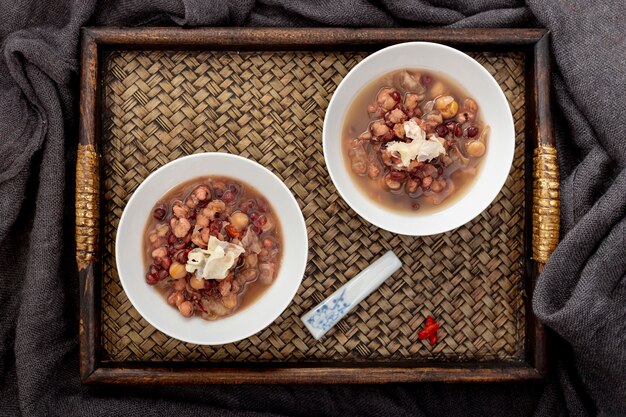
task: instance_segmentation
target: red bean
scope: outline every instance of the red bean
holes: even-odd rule
[[[390,93],[391,98],[395,101],[398,102],[401,100],[401,96],[399,92],[397,91],[392,91],[394,92]]]
[[[404,111],[404,108],[401,102],[400,102],[396,104],[395,109],[398,109]]]
[[[260,228],[261,228],[267,223],[267,219],[265,215],[259,215],[257,219],[253,221],[254,225]]]
[[[249,217],[250,217],[250,220],[254,222],[257,218],[258,220],[259,214],[255,212],[254,212],[252,213],[251,213]]]
[[[478,134],[479,130],[478,127],[474,126],[470,126],[467,130],[467,133],[468,137],[474,137]]]
[[[457,124],[454,131],[454,135],[457,137],[461,137],[463,134],[463,130],[460,124]]]
[[[195,210],[190,210],[188,216],[189,219],[195,219],[197,215],[197,211]]]
[[[448,132],[448,130],[446,126],[442,124],[439,124],[436,128],[436,132],[438,136],[443,138]]]
[[[147,275],[146,273],[146,282],[150,285],[154,285],[157,283],[159,279],[157,274],[152,273],[148,273]]]
[[[173,233],[169,233],[171,234],[168,237],[168,244],[170,244],[170,245],[175,243],[177,239],[175,235]]]
[[[162,280],[168,277],[169,275],[169,274],[168,270],[162,269],[157,274],[159,280]]]
[[[252,229],[254,233],[257,233],[255,234],[260,235],[262,233],[262,229],[259,227],[255,225],[253,225]]]
[[[185,264],[187,261],[188,257],[188,253],[187,251],[183,249],[176,252],[175,256],[174,254],[174,258],[178,263]]]
[[[432,83],[432,77],[426,74],[423,74],[421,77],[421,84],[426,88],[430,87],[430,86]]]
[[[222,200],[226,203],[230,203],[234,201],[235,199],[235,195],[232,190],[226,190],[223,195]]]
[[[222,223],[224,223],[220,220],[215,220],[211,222],[209,228],[210,232],[209,233],[214,236],[217,236],[222,227]]]
[[[389,175],[392,180],[397,181],[404,181],[406,178],[407,173],[402,171],[400,171],[392,170]]]
[[[168,270],[172,263],[172,261],[170,257],[164,257],[166,258],[162,258],[160,263],[161,267],[165,270]]]
[[[247,200],[240,205],[240,209],[242,212],[247,214],[249,212],[256,208],[256,202],[253,200]]]
[[[268,201],[263,198],[258,198],[257,201],[258,206],[259,210],[261,213],[265,213],[270,211],[270,207]]]
[[[454,132],[456,127],[458,124],[458,122],[453,121],[449,121],[445,123],[445,125],[449,132]]]
[[[418,210],[420,207],[421,206],[417,203],[412,203],[411,208],[414,210]]]
[[[157,220],[161,221],[165,218],[166,214],[166,210],[162,207],[158,207],[154,210],[153,215],[153,217]]]

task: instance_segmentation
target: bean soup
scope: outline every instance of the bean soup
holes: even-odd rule
[[[146,282],[158,289],[165,299],[185,317],[198,316],[207,320],[215,320],[232,314],[253,302],[274,281],[281,262],[281,234],[278,221],[270,204],[258,191],[241,181],[225,177],[195,178],[168,191],[155,206],[146,227],[144,243],[146,272]]]
[[[351,104],[343,123],[343,151],[348,170],[361,190],[373,200],[387,208],[400,211],[417,210],[421,213],[436,210],[458,199],[469,187],[476,175],[481,159],[485,153],[490,128],[482,122],[478,104],[460,85],[442,74],[418,69],[392,71],[380,77],[369,84],[359,93]]]

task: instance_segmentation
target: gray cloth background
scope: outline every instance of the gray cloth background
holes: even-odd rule
[[[358,0],[315,1],[293,0],[196,1],[136,0],[127,2],[0,0],[0,262],[0,416],[208,415],[372,416],[376,415],[453,416],[555,416],[626,415],[626,118],[626,5],[623,1],[507,0],[457,2],[453,0],[374,1]],[[379,386],[273,386],[139,387],[133,388],[81,387],[78,375],[77,323],[78,285],[73,256],[73,184],[78,112],[79,28],[84,25],[144,25],[148,24],[290,26],[346,25],[379,27],[402,26],[506,27],[543,26],[552,31],[554,108],[562,177],[563,239],[539,280],[533,302],[536,315],[553,330],[550,340],[550,375],[546,383],[472,385],[406,384]]]

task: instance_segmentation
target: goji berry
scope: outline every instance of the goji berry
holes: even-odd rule
[[[418,339],[423,340],[428,339],[431,346],[435,344],[437,340],[437,331],[439,327],[438,323],[429,315],[426,319],[425,327],[418,331]]]

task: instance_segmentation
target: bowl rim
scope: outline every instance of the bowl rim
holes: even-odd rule
[[[444,233],[465,225],[484,212],[495,199],[502,189],[510,173],[515,151],[515,134],[514,120],[506,96],[495,79],[483,66],[470,56],[454,48],[435,42],[414,41],[395,44],[379,50],[366,57],[351,69],[341,81],[337,87],[330,100],[325,113],[322,136],[324,158],[327,170],[335,187],[342,198],[361,218],[377,227],[399,235],[414,236],[430,236]],[[501,102],[506,105],[506,123],[511,128],[509,138],[511,143],[510,152],[506,155],[508,170],[498,172],[498,177],[493,186],[481,193],[481,199],[485,204],[479,204],[482,208],[474,213],[469,218],[465,217],[449,222],[439,230],[425,233],[418,231],[403,229],[387,224],[374,216],[369,216],[364,213],[364,209],[347,195],[338,179],[338,175],[335,169],[342,169],[333,166],[329,160],[329,138],[328,127],[329,119],[328,114],[333,108],[347,79],[367,65],[371,61],[396,49],[411,48],[417,47],[439,48],[466,61],[484,75],[486,80],[491,86]],[[379,75],[408,67],[405,65],[392,68],[369,78],[360,86],[361,90]],[[476,181],[483,175],[484,171],[480,168]],[[466,196],[462,196],[454,205],[464,200]],[[402,216],[402,212],[389,211]],[[439,210],[425,215],[426,216],[439,212]],[[345,112],[340,116],[345,118]],[[344,123],[342,118],[340,125]],[[409,219],[410,215],[404,216]],[[356,184],[351,185],[356,188]],[[375,206],[375,202],[370,202]],[[453,75],[449,76],[454,79]],[[345,173],[350,176],[349,172]]]
[[[266,167],[255,161],[241,156],[225,152],[202,152],[177,158],[161,166],[148,175],[134,191],[125,206],[116,229],[115,250],[115,256],[116,268],[122,288],[132,305],[143,318],[156,329],[169,337],[188,343],[207,346],[223,345],[240,341],[248,338],[262,331],[278,319],[293,300],[302,283],[308,260],[309,244],[308,233],[302,211],[297,201],[290,190],[280,178]],[[146,185],[163,172],[192,159],[207,159],[224,158],[237,160],[245,164],[249,164],[262,170],[281,188],[290,204],[297,214],[298,225],[289,225],[290,229],[297,227],[302,233],[304,243],[302,257],[302,261],[297,271],[290,271],[288,275],[300,278],[291,278],[292,286],[286,289],[287,293],[278,300],[274,300],[273,304],[278,306],[276,315],[268,315],[265,319],[260,320],[256,330],[239,336],[229,337],[223,337],[217,341],[208,342],[192,337],[188,337],[176,331],[166,330],[148,314],[141,303],[137,303],[137,298],[129,291],[118,262],[120,247],[120,232],[128,220],[127,208],[132,207],[131,203],[140,197]],[[281,261],[281,266],[275,280],[282,274],[287,273]],[[205,174],[206,176],[217,175],[230,176],[227,174]],[[285,228],[281,222],[281,232],[285,235]],[[164,307],[171,307],[163,299]],[[189,319],[204,320],[194,316]],[[193,177],[203,177],[202,173]],[[227,317],[237,316],[237,311],[232,315]],[[190,177],[181,183],[194,178]],[[211,321],[206,321],[209,326]],[[169,189],[163,193],[168,193]]]

